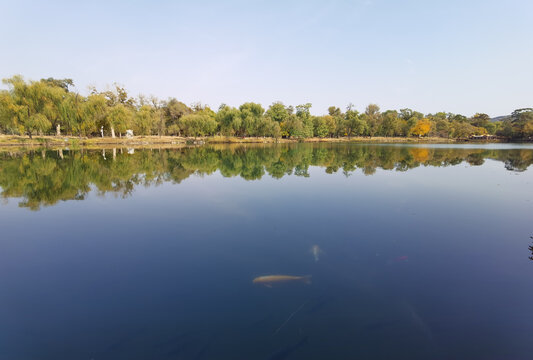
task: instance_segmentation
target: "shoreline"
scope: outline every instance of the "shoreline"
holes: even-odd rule
[[[390,137],[360,137],[289,139],[282,138],[278,139],[266,137],[234,137],[216,136],[192,138],[172,136],[135,136],[131,138],[118,138],[104,137],[84,138],[65,136],[35,136],[31,140],[27,136],[9,135],[0,135],[0,148],[12,148],[16,147],[33,148],[63,148],[123,146],[141,147],[148,146],[180,147],[193,145],[216,144],[265,144],[288,143],[374,143],[449,144],[469,144],[511,143],[503,139],[482,140],[462,139],[450,139],[435,137],[422,138]]]

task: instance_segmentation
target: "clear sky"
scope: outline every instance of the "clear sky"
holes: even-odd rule
[[[533,0],[447,0],[261,1],[51,1],[0,0],[0,75],[3,79],[18,73],[33,81],[44,77],[73,78],[79,92],[86,93],[90,84],[102,89],[116,81],[123,85],[133,94],[155,95],[162,98],[175,97],[188,104],[199,101],[217,109],[221,103],[237,106],[246,101],[260,102],[266,107],[275,100],[294,105],[310,102],[314,114],[325,113],[330,105],[343,107],[352,102],[360,111],[369,103],[377,103],[384,109],[412,108],[424,112],[448,111],[469,116],[476,112],[485,112],[492,116],[504,115],[519,107],[533,107]]]

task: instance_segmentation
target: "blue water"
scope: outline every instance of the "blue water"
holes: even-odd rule
[[[474,149],[427,148],[428,153],[409,152],[409,146],[387,146],[387,160],[377,145],[302,145],[288,147],[193,149],[119,151],[114,160],[109,148],[104,159],[100,151],[65,151],[61,160],[57,151],[5,154],[0,159],[0,179],[4,200],[0,207],[0,359],[512,359],[529,359],[533,353],[533,263],[530,259],[533,240],[533,149],[528,146],[471,153]],[[273,274],[312,275],[312,284],[297,281],[272,287],[251,284],[254,277]],[[292,159],[290,174],[275,178],[266,170],[287,162]],[[366,151],[365,164],[349,165],[352,151]],[[325,165],[333,157],[346,164],[334,172]],[[317,262],[310,250],[314,244],[323,249]],[[68,190],[54,198],[54,190],[68,182]],[[436,167],[437,162],[450,155],[455,160]],[[138,161],[126,169],[126,158]],[[519,169],[514,166],[517,156],[521,157]],[[231,177],[226,173],[240,164]]]

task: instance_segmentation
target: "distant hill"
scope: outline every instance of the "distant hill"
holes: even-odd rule
[[[510,117],[510,115],[507,115],[503,116],[499,116],[491,118],[490,122],[502,121],[509,117]]]

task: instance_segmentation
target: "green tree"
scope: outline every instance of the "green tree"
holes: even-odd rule
[[[60,114],[61,120],[56,126],[56,135],[60,135],[60,128],[61,124],[66,128],[67,132],[71,132],[76,129],[80,126],[82,122],[86,122],[92,121],[84,118],[84,98],[76,93],[68,92],[60,105]]]
[[[328,124],[325,116],[315,116],[311,118],[313,119],[314,136],[317,137],[324,138],[330,134],[330,129],[328,128]],[[331,115],[330,118],[332,118]]]
[[[182,131],[182,127],[180,125],[180,120],[184,115],[192,113],[192,110],[188,106],[174,98],[170,98],[163,106],[162,110],[165,123],[165,127],[170,135],[176,135],[180,136]]]
[[[462,139],[470,137],[472,135],[476,134],[477,128],[473,126],[467,122],[453,122],[451,126],[452,130],[451,133],[452,137],[457,138],[462,138]]]
[[[512,137],[517,138],[528,138],[531,134],[531,129],[533,126],[533,108],[524,108],[513,111],[510,121],[512,128]]]
[[[382,115],[382,119],[379,132],[383,136],[389,137],[394,136],[400,135],[401,131],[401,124],[400,119],[397,112],[393,110],[387,110]]]
[[[14,102],[12,97],[8,91],[0,91],[0,132],[8,133],[8,132],[12,133],[18,130],[18,116],[16,115],[17,111],[17,106]]]
[[[398,115],[400,120],[401,134],[403,136],[411,136],[413,127],[417,124],[418,119],[419,120],[425,117],[422,113],[406,108],[405,109],[401,109]]]
[[[269,117],[274,121],[281,123],[285,121],[286,121],[290,114],[289,110],[288,110],[282,102],[274,102],[265,113],[265,116]]]
[[[151,131],[155,124],[158,119],[155,113],[153,108],[149,105],[142,105],[139,109],[135,115],[134,119],[135,129],[134,131],[138,134],[143,135],[151,135]],[[125,110],[124,106],[121,108]]]
[[[242,127],[242,119],[240,110],[236,108],[228,106],[224,104],[220,106],[215,118],[220,128],[220,131],[223,135],[228,136],[234,135],[239,133],[239,131]]]
[[[82,114],[81,121],[72,123],[73,131],[80,136],[86,136],[97,131],[97,127],[104,126],[107,121],[107,117],[108,109],[105,97],[100,94],[90,94],[82,106]]]
[[[120,137],[127,130],[131,123],[131,110],[121,103],[118,103],[109,108],[107,117],[109,126],[111,133],[111,137],[115,139],[115,131],[118,132]],[[147,114],[143,106],[137,113],[136,120],[137,130],[141,129],[146,130],[144,126],[148,126],[148,132],[151,127],[151,122],[152,120],[150,110],[148,106],[148,115],[151,117],[148,119],[141,119]]]
[[[371,137],[376,135],[379,131],[381,123],[381,118],[380,107],[375,104],[369,104],[365,111],[365,120],[368,126],[368,135]]]
[[[9,90],[0,90],[0,133],[33,135],[37,133],[50,133],[50,127],[55,128],[56,135],[60,135],[62,130],[69,134],[77,134],[81,137],[95,135],[102,127],[114,137],[117,130],[120,134],[131,125],[138,134],[163,134],[196,136],[217,134],[241,136],[279,136],[295,138],[349,136],[357,135],[410,136],[468,137],[472,135],[489,133],[519,139],[526,139],[533,136],[533,108],[516,109],[511,116],[501,121],[492,121],[487,114],[477,113],[470,118],[457,114],[442,112],[428,114],[426,118],[419,112],[406,108],[399,110],[388,110],[381,113],[379,106],[370,103],[362,115],[350,108],[344,114],[337,106],[328,107],[328,114],[323,116],[312,116],[310,112],[311,104],[298,105],[296,109],[279,102],[272,103],[266,112],[260,104],[250,102],[242,104],[238,109],[221,105],[217,113],[199,102],[189,107],[173,98],[166,101],[140,96],[136,99],[129,97],[125,88],[115,83],[109,90],[100,92],[93,88],[90,95],[85,97],[73,91],[73,79],[46,78],[39,81],[25,81],[20,75],[3,80]],[[424,119],[428,119],[430,130],[427,134],[420,122]],[[195,117],[189,117],[184,121],[185,115],[199,115]]]
[[[437,120],[435,123],[435,135],[441,137],[445,138],[449,138],[451,134],[452,128],[450,121],[440,119],[442,120]]]
[[[43,133],[50,129],[52,124],[43,114],[38,113],[32,115],[26,120],[25,125],[25,129],[31,140],[33,133],[38,132]]]
[[[398,115],[400,119],[407,121],[414,118],[414,119],[419,120],[423,118],[425,116],[421,113],[416,111],[414,111],[408,108],[404,108],[406,109],[401,109]]]
[[[182,121],[184,132],[187,136],[194,136],[192,137],[211,135],[216,131],[217,125],[215,119],[210,116],[206,114],[201,114],[194,113],[182,116]]]
[[[300,118],[296,116],[296,114],[291,113],[285,121],[280,124],[281,133],[282,137],[295,137],[302,133],[303,131],[303,124]]]
[[[264,113],[264,110],[261,105],[256,103],[249,102],[241,105],[239,108],[241,115],[241,128],[238,133],[242,136],[257,136],[258,134],[257,129],[258,131],[259,124]]]
[[[300,121],[301,125],[295,131],[294,136],[300,138],[309,138],[313,136],[313,122],[312,117],[310,113],[310,109],[312,105],[311,103],[308,103],[296,106],[296,118]]]
[[[150,96],[150,103],[153,109],[154,129],[158,136],[160,137],[165,134],[166,130],[166,122],[164,116],[164,112],[163,108],[166,104],[154,96]]]
[[[357,110],[353,109],[353,106],[350,104],[347,109],[345,115],[345,131],[348,137],[350,137],[354,135],[357,136],[363,135],[367,130],[367,125]]]
[[[340,108],[334,106],[330,106],[328,109],[328,115],[331,116],[335,125],[335,129],[332,134],[332,136],[338,137],[344,135],[345,131],[345,118],[343,113],[342,113]]]
[[[31,139],[35,131],[44,132],[48,130],[51,126],[50,118],[54,118],[59,116],[59,111],[56,98],[58,93],[55,88],[42,81],[26,83],[21,76],[15,76],[8,79],[4,79],[3,83],[9,86],[9,92],[12,98],[8,116],[12,122],[16,123],[20,132],[28,134]]]
[[[476,113],[475,115],[471,117],[470,121],[473,126],[486,128],[490,123],[490,118],[491,117],[486,114],[482,113]]]

